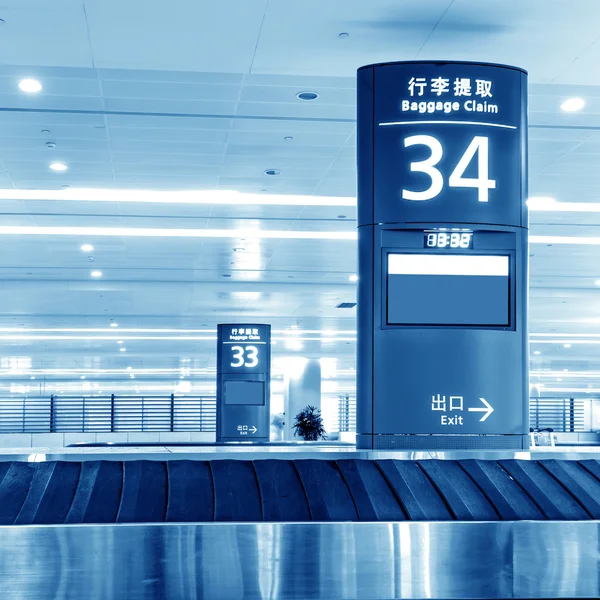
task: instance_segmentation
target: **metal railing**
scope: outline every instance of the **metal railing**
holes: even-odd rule
[[[183,397],[172,394],[168,396],[65,396],[0,398],[0,433],[107,432],[214,432],[216,428],[216,398],[207,396],[189,396]]]
[[[338,416],[337,431],[342,432],[356,432],[356,399],[347,395],[339,396],[338,411]]]
[[[590,430],[589,423],[589,418],[586,420],[586,412],[591,415],[592,399],[557,398],[531,398],[529,407],[530,427],[537,430],[550,428],[556,432],[587,432]]]
[[[216,428],[216,398],[212,396],[180,396],[172,394],[168,396],[65,396],[33,397],[10,397],[0,398],[0,433],[68,433],[95,432],[99,433],[124,432],[214,432]],[[591,430],[590,419],[596,399],[531,398],[530,403],[530,426],[535,429],[550,428],[557,432],[587,432]],[[356,399],[348,395],[338,397],[337,423],[332,423],[333,429],[342,432],[354,432],[356,428]]]

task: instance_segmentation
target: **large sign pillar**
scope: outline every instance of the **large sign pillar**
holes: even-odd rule
[[[271,326],[263,324],[218,325],[217,358],[217,442],[237,442],[270,441],[270,380]]]
[[[518,68],[486,64],[450,62],[406,62],[367,66],[358,70],[358,227],[359,253],[357,404],[357,445],[361,448],[390,449],[521,449],[528,444],[528,337],[527,333],[528,219],[526,204],[527,176],[527,73]]]

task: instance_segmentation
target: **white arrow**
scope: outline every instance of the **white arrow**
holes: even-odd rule
[[[252,429],[249,430],[253,433],[254,435],[257,431],[257,429],[254,425]]]
[[[469,407],[468,410],[470,412],[483,412],[487,413],[481,417],[480,422],[484,422],[494,411],[493,407],[483,398],[479,398],[481,402],[486,406],[482,407],[475,408]]]

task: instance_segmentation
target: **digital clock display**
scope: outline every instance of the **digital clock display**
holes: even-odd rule
[[[473,245],[473,232],[441,232],[425,232],[424,237],[424,248],[464,249],[472,249]]]

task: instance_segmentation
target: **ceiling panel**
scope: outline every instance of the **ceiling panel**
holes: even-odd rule
[[[157,0],[54,0],[5,0],[0,16],[6,22],[0,29],[0,187],[59,190],[62,186],[162,190],[230,190],[265,195],[278,194],[350,197],[356,195],[356,67],[377,61],[436,57],[512,62],[530,69],[530,192],[567,201],[600,202],[600,81],[594,67],[598,52],[598,0],[458,1],[343,0],[292,2],[288,0],[175,0],[168,6]],[[35,225],[49,228],[47,236],[0,235],[0,339],[4,355],[30,356],[35,368],[112,367],[125,373],[126,364],[176,367],[183,359],[214,367],[214,340],[186,340],[168,330],[205,328],[211,332],[219,321],[262,319],[281,331],[295,324],[302,330],[354,332],[356,311],[336,309],[338,302],[355,302],[356,245],[351,241],[241,238],[248,229],[321,232],[356,231],[356,208],[347,206],[192,205],[164,202],[0,201],[3,225]],[[600,333],[600,246],[531,245],[531,329],[534,334]],[[55,234],[53,227],[240,229],[240,238],[112,237]],[[599,236],[600,213],[531,213],[532,235]],[[568,348],[552,338],[533,359],[540,369],[563,364],[600,369],[600,344]],[[282,342],[274,346],[275,359],[292,354],[336,357],[350,369],[354,366],[355,341],[346,339],[307,341],[297,351]],[[159,328],[158,339],[127,341],[127,353],[119,353],[115,338],[101,341],[89,327],[126,337],[109,327],[111,318],[122,328]],[[2,327],[82,329],[81,339],[67,339],[64,331],[21,340]],[[45,88],[37,97],[21,94],[16,84],[24,76],[38,77]],[[566,97],[584,96],[587,108],[579,114],[565,114],[558,108]],[[66,160],[70,170],[57,174],[47,168],[53,160]],[[316,91],[320,97],[308,102],[296,98],[300,91]],[[275,177],[263,174],[269,167],[283,172]],[[8,376],[0,367],[0,393]],[[90,278],[94,268],[104,272],[100,280]],[[83,243],[93,244],[94,251],[82,252]]]

